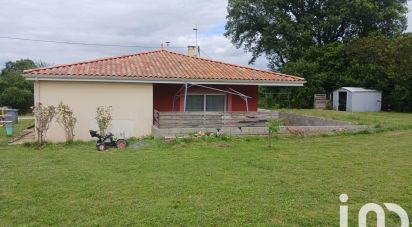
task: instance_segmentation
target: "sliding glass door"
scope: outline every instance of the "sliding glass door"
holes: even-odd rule
[[[194,111],[198,112],[199,111],[203,112],[204,110],[204,95],[187,95],[186,106],[186,111]]]
[[[206,103],[205,108],[207,112],[218,111],[223,112],[226,110],[225,106],[226,100],[226,96],[224,95],[205,95],[206,101]]]
[[[215,112],[222,112],[226,111],[226,97],[225,95],[217,94],[189,94],[187,95],[186,106],[186,111]]]

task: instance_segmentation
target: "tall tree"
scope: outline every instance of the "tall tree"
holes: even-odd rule
[[[291,96],[292,107],[303,107],[308,108],[312,107],[314,93],[330,93],[335,89],[344,86],[356,86],[376,89],[383,92],[383,108],[388,110],[407,111],[412,111],[412,54],[412,33],[407,33],[393,38],[389,38],[382,35],[365,37],[344,44],[337,42],[325,45],[321,47],[312,47],[307,50],[303,56],[296,61],[289,61],[282,68],[282,72],[297,75],[303,75],[307,81],[303,88],[276,88],[276,92],[289,92]],[[288,103],[279,103],[285,107]]]
[[[412,33],[407,33],[395,38],[390,38],[377,36],[360,39],[350,44],[346,49],[346,59],[350,59],[350,64],[345,75],[351,77],[354,81],[358,81],[360,86],[374,88],[383,91],[383,104],[385,109],[401,111],[412,111]]]
[[[285,62],[298,60],[307,48],[315,46],[321,46],[335,42],[345,42],[354,38],[365,37],[373,33],[378,33],[387,36],[396,36],[406,29],[406,24],[407,0],[229,0],[227,22],[225,35],[239,48],[243,46],[245,50],[251,52],[253,56],[250,62],[254,62],[256,58],[263,54],[270,60],[271,68],[281,68]]]
[[[5,63],[5,68],[2,70],[0,75],[3,76],[9,75],[12,74],[17,75],[15,74],[20,75],[23,71],[24,70],[37,67],[36,66],[36,65],[32,60],[28,59],[22,59],[20,60],[14,61],[16,62],[10,61]]]
[[[21,113],[28,112],[33,104],[33,85],[32,81],[28,81],[22,76],[23,70],[27,69],[34,68],[45,65],[43,62],[36,63],[29,59],[21,59],[23,60],[10,61],[5,64],[5,68],[1,71],[0,76],[0,106],[10,106],[19,109]]]

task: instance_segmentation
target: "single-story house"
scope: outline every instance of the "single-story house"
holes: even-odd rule
[[[155,117],[162,113],[212,113],[221,115],[225,113],[256,113],[258,109],[258,86],[303,86],[305,80],[299,77],[221,62],[189,55],[182,54],[163,49],[145,52],[128,55],[34,69],[24,71],[25,79],[34,81],[34,95],[36,103],[40,101],[46,105],[57,105],[61,101],[72,108],[78,120],[75,130],[75,140],[91,140],[88,129],[96,129],[95,115],[97,106],[112,106],[113,112],[113,120],[111,130],[115,133],[120,131],[129,136],[139,137],[152,134],[153,127],[158,126],[159,120]],[[48,132],[47,139],[53,141],[64,141],[64,132],[57,123],[53,123]],[[180,114],[169,118],[178,123]],[[187,116],[186,121],[190,121],[194,116]]]
[[[376,90],[357,87],[341,87],[341,88],[334,90],[332,98],[333,100],[333,109],[338,111],[361,112],[377,112],[381,111],[382,96],[382,92]]]

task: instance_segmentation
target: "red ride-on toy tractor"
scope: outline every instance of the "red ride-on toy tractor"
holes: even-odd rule
[[[126,145],[127,147],[127,143],[126,139],[122,138],[114,138],[114,135],[111,133],[109,133],[105,136],[101,136],[101,135],[96,132],[98,131],[89,130],[91,137],[94,137],[98,139],[96,142],[96,146],[97,150],[102,151],[103,151],[110,147],[116,147],[119,149],[125,149]]]

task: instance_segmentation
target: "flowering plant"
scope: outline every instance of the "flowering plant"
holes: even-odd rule
[[[37,136],[37,143],[40,145],[44,142],[46,137],[47,131],[49,128],[52,120],[56,114],[56,109],[57,108],[52,105],[48,106],[43,105],[40,101],[33,107],[32,107],[34,115],[36,121],[36,125],[35,129]]]
[[[60,102],[58,107],[57,108],[58,115],[57,116],[57,122],[63,127],[65,131],[66,141],[68,142],[72,142],[74,138],[74,129],[77,122],[77,118],[75,117],[73,112],[69,106],[64,104]]]
[[[110,106],[98,106],[96,110],[96,116],[95,118],[97,122],[100,131],[100,135],[104,136],[107,132],[107,130],[111,124],[112,118],[112,107]]]

